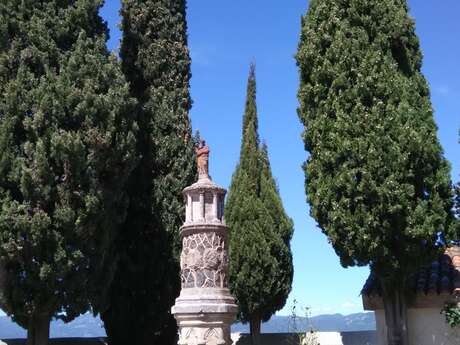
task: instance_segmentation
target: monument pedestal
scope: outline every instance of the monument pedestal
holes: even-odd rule
[[[230,326],[234,321],[238,308],[235,304],[235,300],[229,293],[227,289],[210,289],[204,293],[201,289],[188,289],[177,299],[176,304],[173,308],[173,313],[178,323],[180,332],[178,345],[228,345],[232,344],[230,333]]]

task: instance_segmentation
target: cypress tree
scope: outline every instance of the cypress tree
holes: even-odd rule
[[[455,188],[455,214],[456,218],[454,224],[454,228],[453,232],[454,236],[454,240],[458,241],[460,237],[460,188],[460,183],[457,183],[456,187]]]
[[[428,85],[421,72],[422,58],[414,22],[409,15],[406,0],[316,0],[311,2],[309,11],[302,21],[301,38],[297,56],[301,82],[298,95],[300,103],[299,116],[305,127],[303,135],[306,149],[310,154],[305,166],[307,194],[313,216],[332,244],[344,267],[369,265],[378,277],[382,287],[390,345],[407,344],[407,330],[404,326],[410,274],[417,270],[433,252],[436,231],[448,229],[451,216],[451,193],[450,168],[444,157],[437,135]]]
[[[454,224],[454,228],[453,233],[455,237],[454,240],[458,241],[459,239],[460,241],[460,182],[458,182],[455,187],[454,193],[455,195],[455,214],[456,218]]]
[[[256,98],[256,82],[254,65],[251,67],[248,83],[246,107],[243,119],[243,136],[239,163],[233,176],[226,207],[226,219],[231,229],[230,240],[230,287],[238,302],[239,308],[239,319],[244,323],[250,323],[252,342],[256,345],[260,344],[260,330],[261,322],[269,320],[272,315],[283,307],[291,288],[293,272],[292,259],[289,242],[292,236],[293,227],[292,222],[286,215],[282,206],[276,185],[271,173],[266,146],[261,149],[259,143]]]
[[[263,143],[261,151],[261,188],[260,197],[271,218],[272,228],[276,232],[274,237],[271,238],[272,244],[271,251],[271,255],[276,257],[278,269],[272,273],[274,276],[272,290],[272,307],[275,312],[283,308],[291,290],[294,270],[293,269],[292,255],[290,246],[290,242],[292,238],[294,225],[292,221],[285,212],[279,193],[277,184],[272,174],[268,154],[267,144]]]
[[[106,260],[118,226],[125,218],[127,202],[123,188],[136,160],[133,110],[135,105],[115,56],[110,55],[106,47],[107,27],[98,13],[103,1],[87,0],[7,1],[0,2],[0,260],[2,287],[0,294],[0,305],[15,321],[28,330],[28,345],[43,345],[48,343],[50,319],[57,318],[69,321],[89,309],[90,300],[103,293],[113,270]]]
[[[100,308],[110,344],[157,344],[166,345],[175,343],[178,328],[170,310],[180,290],[180,274],[178,259],[180,244],[178,233],[183,221],[184,212],[182,189],[196,181],[196,171],[191,127],[188,114],[191,106],[189,91],[190,69],[191,62],[187,45],[186,1],[154,0],[137,1],[122,0],[122,25],[123,37],[121,49],[122,66],[131,88],[131,94],[139,100],[138,119],[140,129],[137,150],[142,159],[132,176],[128,190],[131,199],[127,219],[117,246],[120,259],[108,299]]]

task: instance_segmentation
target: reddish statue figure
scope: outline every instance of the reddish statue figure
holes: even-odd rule
[[[195,150],[197,157],[197,163],[198,167],[199,179],[205,178],[209,178],[209,156],[210,150],[206,143],[204,139],[200,140],[200,144],[198,146]]]

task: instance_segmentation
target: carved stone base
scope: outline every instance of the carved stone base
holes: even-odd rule
[[[172,311],[178,323],[179,331],[179,340],[178,345],[231,345],[232,341],[230,335],[230,326],[234,322],[238,308],[233,297],[229,293],[228,289],[185,289],[181,292],[181,296],[177,299]]]
[[[178,345],[231,345],[232,343],[230,332],[230,326],[233,321],[227,314],[202,314],[199,321],[196,314],[195,316],[189,315],[176,315],[179,327],[179,338]]]

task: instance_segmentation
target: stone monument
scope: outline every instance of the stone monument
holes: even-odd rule
[[[238,308],[228,288],[228,228],[225,223],[224,216],[224,202],[226,190],[213,183],[209,174],[209,156],[210,150],[203,139],[200,143],[196,150],[199,178],[196,183],[184,189],[183,193],[186,201],[186,220],[180,231],[182,242],[182,251],[180,260],[182,288],[180,294],[172,311],[177,321],[179,329],[179,338],[178,345],[231,345],[230,327],[235,319]]]

